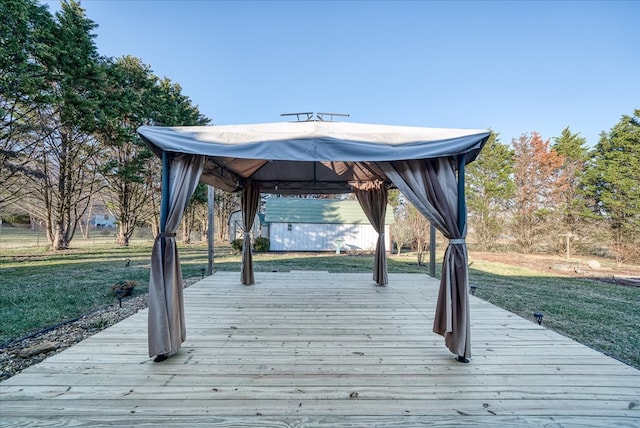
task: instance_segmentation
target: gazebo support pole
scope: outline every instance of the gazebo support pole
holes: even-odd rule
[[[212,186],[208,186],[208,226],[207,230],[208,252],[208,262],[207,275],[213,275],[214,253],[214,196],[215,188]]]
[[[161,195],[160,218],[160,233],[162,234],[166,232],[166,224],[168,219],[170,191],[170,168],[169,155],[167,151],[162,151],[162,174]],[[165,239],[163,236],[162,240],[163,244],[161,247],[163,264],[164,263],[165,249],[164,241]]]
[[[434,278],[436,277],[436,229],[432,222],[430,224],[430,276]]]
[[[464,233],[466,214],[465,186],[465,155],[461,154],[458,158],[458,228],[461,235]]]
[[[465,186],[465,155],[461,154],[458,158],[458,228],[461,236],[463,236],[465,227],[466,215]],[[469,363],[469,360],[463,354],[456,357],[456,361],[463,363]]]
[[[160,233],[166,232],[166,223],[168,215],[169,205],[169,178],[170,174],[169,167],[170,169],[168,152],[164,151],[162,153],[162,173],[161,196],[160,219]]]

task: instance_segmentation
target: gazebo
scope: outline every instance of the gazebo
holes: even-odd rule
[[[388,283],[383,231],[388,189],[397,188],[449,241],[444,257],[433,330],[444,337],[446,345],[459,362],[467,362],[471,355],[468,291],[468,260],[466,246],[466,210],[464,188],[464,166],[476,158],[489,137],[488,130],[431,128],[317,121],[241,125],[180,127],[139,127],[138,132],[142,139],[162,160],[162,199],[159,235],[155,239],[151,261],[148,329],[149,355],[161,361],[178,352],[186,336],[181,273],[175,235],[184,211],[199,180],[226,191],[242,191],[243,228],[250,231],[258,206],[261,192],[287,195],[353,192],[379,235],[375,257],[373,279],[380,287]],[[250,236],[246,233],[242,256],[241,282],[247,286],[254,283]]]

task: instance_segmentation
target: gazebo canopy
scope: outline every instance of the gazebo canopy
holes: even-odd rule
[[[160,156],[163,151],[207,156],[201,181],[227,191],[241,190],[248,179],[259,182],[262,192],[284,194],[339,193],[351,192],[354,184],[388,179],[375,162],[450,157],[465,154],[466,164],[475,159],[488,135],[487,130],[446,129],[380,125],[340,122],[307,121],[244,125],[160,128],[143,126],[137,130],[146,143]]]
[[[251,230],[261,192],[285,194],[333,193],[354,192],[364,211],[379,235],[372,278],[381,286],[387,283],[384,226],[388,188],[395,187],[449,240],[443,263],[442,276],[433,329],[437,333],[444,336],[447,347],[463,362],[470,356],[470,325],[468,299],[468,272],[466,243],[466,207],[464,197],[464,166],[475,159],[489,137],[488,130],[443,129],[316,121],[266,124],[194,127],[139,127],[138,133],[149,147],[163,159],[163,191],[159,234],[156,238],[151,263],[149,318],[149,354],[164,358],[178,351],[186,336],[182,298],[182,281],[175,236],[181,217],[199,180],[227,191],[242,191],[243,229]],[[254,284],[250,236],[245,232],[241,278],[246,285]]]

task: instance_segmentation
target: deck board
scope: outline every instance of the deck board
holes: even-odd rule
[[[141,312],[52,357],[0,383],[0,426],[271,426],[275,427],[390,426],[515,426],[640,427],[640,371],[538,325],[471,296],[472,336],[472,363],[458,364],[443,344],[443,339],[431,332],[438,283],[420,274],[390,274],[388,287],[376,287],[369,274],[338,274],[298,271],[294,273],[257,273],[255,286],[241,286],[238,273],[218,272],[184,290],[188,336],[179,353],[163,363],[154,363],[146,354],[146,310]]]

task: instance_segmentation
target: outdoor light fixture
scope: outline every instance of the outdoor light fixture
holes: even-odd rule
[[[534,312],[533,315],[537,321],[539,325],[541,325],[544,315],[543,313],[539,312]]]
[[[122,306],[122,299],[125,295],[127,291],[121,288],[120,288],[115,291],[116,297],[118,299],[120,309]]]
[[[203,267],[200,269],[202,278],[203,279],[205,275],[206,269],[207,268]]]
[[[475,295],[477,287],[476,285],[470,285],[470,290],[472,295]]]

